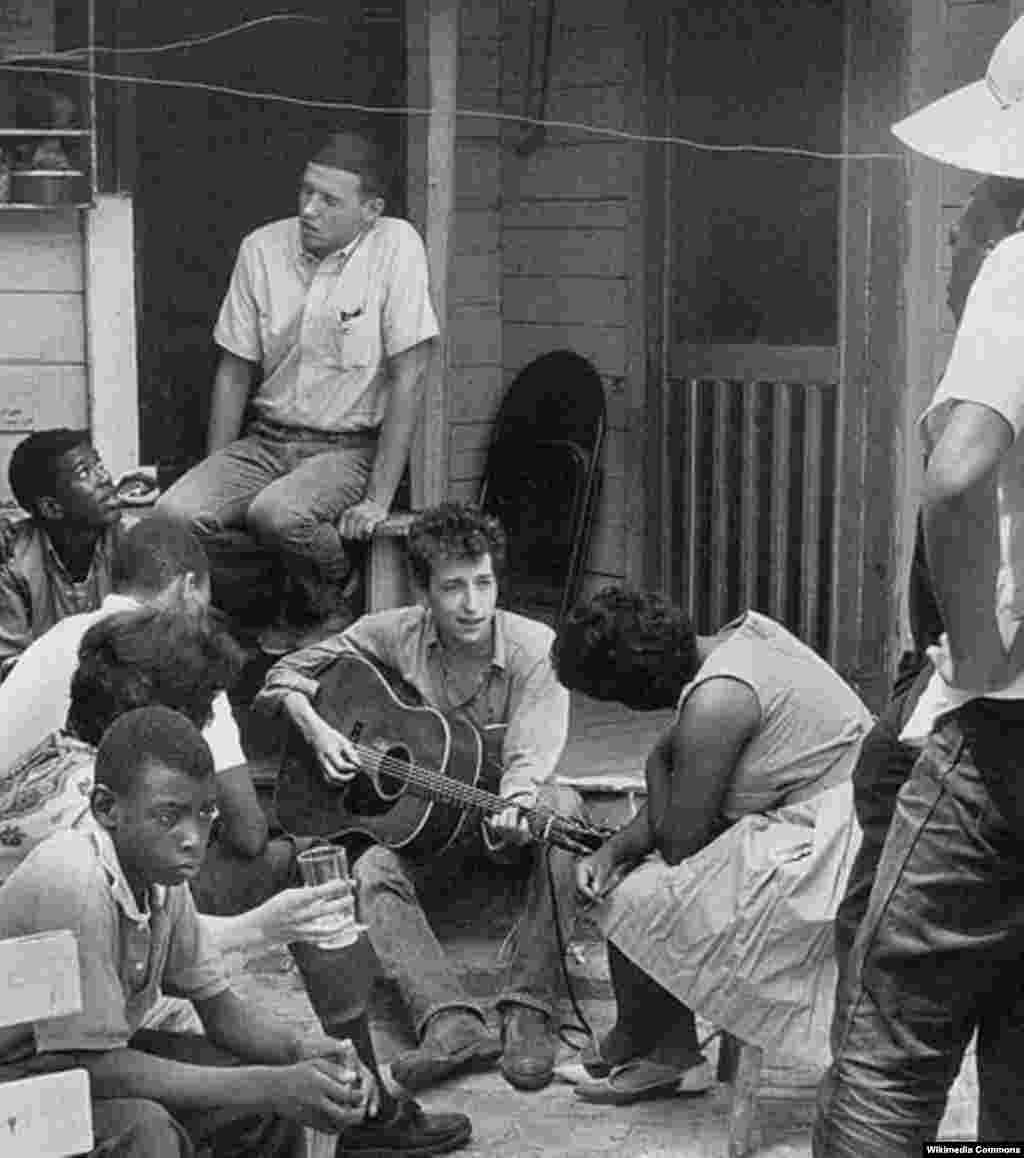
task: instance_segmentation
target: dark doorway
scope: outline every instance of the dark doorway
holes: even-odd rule
[[[843,150],[846,22],[844,0],[694,0],[671,8],[664,85],[667,132],[724,147],[721,151],[669,149],[663,170],[664,244],[660,243],[665,337],[665,424],[667,578],[673,596],[705,631],[712,631],[742,610],[753,607],[776,617],[828,656],[834,635],[832,589],[840,351],[842,199],[843,167],[830,156]]]
[[[187,464],[201,458],[216,353],[211,334],[241,238],[266,221],[294,214],[302,166],[327,132],[356,120],[352,113],[195,89],[142,85],[136,89],[136,171],[135,188],[139,384],[142,461]],[[132,58],[133,68],[164,80],[198,82],[310,100],[396,108],[406,103],[403,0],[342,4],[334,0],[303,0],[304,22],[268,22],[210,42]],[[138,0],[132,39],[139,47],[192,39],[282,11],[277,0],[205,3]],[[393,151],[395,179],[388,212],[403,214],[405,121],[400,115],[377,115],[370,125]]]

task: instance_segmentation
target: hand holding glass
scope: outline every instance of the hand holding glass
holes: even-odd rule
[[[320,922],[312,941],[321,948],[332,949],[344,947],[353,944],[365,927],[356,923],[354,886],[349,875],[346,854],[343,848],[326,845],[312,848],[300,853],[297,859],[303,883],[308,887],[335,880],[348,881],[350,889],[348,903],[339,915],[326,917]]]

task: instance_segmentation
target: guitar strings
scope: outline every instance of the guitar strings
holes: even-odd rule
[[[508,806],[508,802],[498,795],[458,781],[435,770],[423,767],[411,761],[403,761],[365,745],[353,744],[357,752],[371,760],[382,770],[395,769],[392,773],[398,778],[420,783],[422,787],[432,788],[440,794],[454,799],[465,806],[482,810],[499,811]],[[587,828],[584,823],[573,818],[564,816],[554,809],[539,804],[530,808],[538,817],[546,820],[545,831],[549,831],[553,823],[560,821],[571,827]]]

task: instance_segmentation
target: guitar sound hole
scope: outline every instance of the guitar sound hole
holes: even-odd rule
[[[412,760],[410,751],[405,746],[398,745],[388,748],[384,751],[378,773],[377,784],[377,792],[381,799],[388,802],[396,800],[405,790],[406,784],[404,779],[388,771],[388,766],[395,764],[408,765]]]

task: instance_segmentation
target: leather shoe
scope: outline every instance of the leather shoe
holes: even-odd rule
[[[480,1018],[474,1014],[462,1011],[441,1012],[430,1019],[419,1048],[402,1054],[391,1063],[391,1072],[394,1079],[407,1090],[415,1092],[429,1087],[459,1072],[489,1068],[501,1054],[501,1044],[497,1036],[489,1032]]]
[[[400,1098],[394,1112],[386,1118],[371,1119],[345,1128],[339,1135],[335,1152],[336,1158],[390,1158],[395,1155],[422,1158],[447,1153],[464,1146],[471,1136],[470,1119],[461,1113],[425,1113],[419,1104],[410,1098]]]
[[[519,1090],[534,1091],[546,1087],[553,1078],[558,1043],[550,1030],[548,1016],[528,1006],[514,1005],[505,1012],[503,1023],[503,1050],[500,1069],[507,1081]]]

